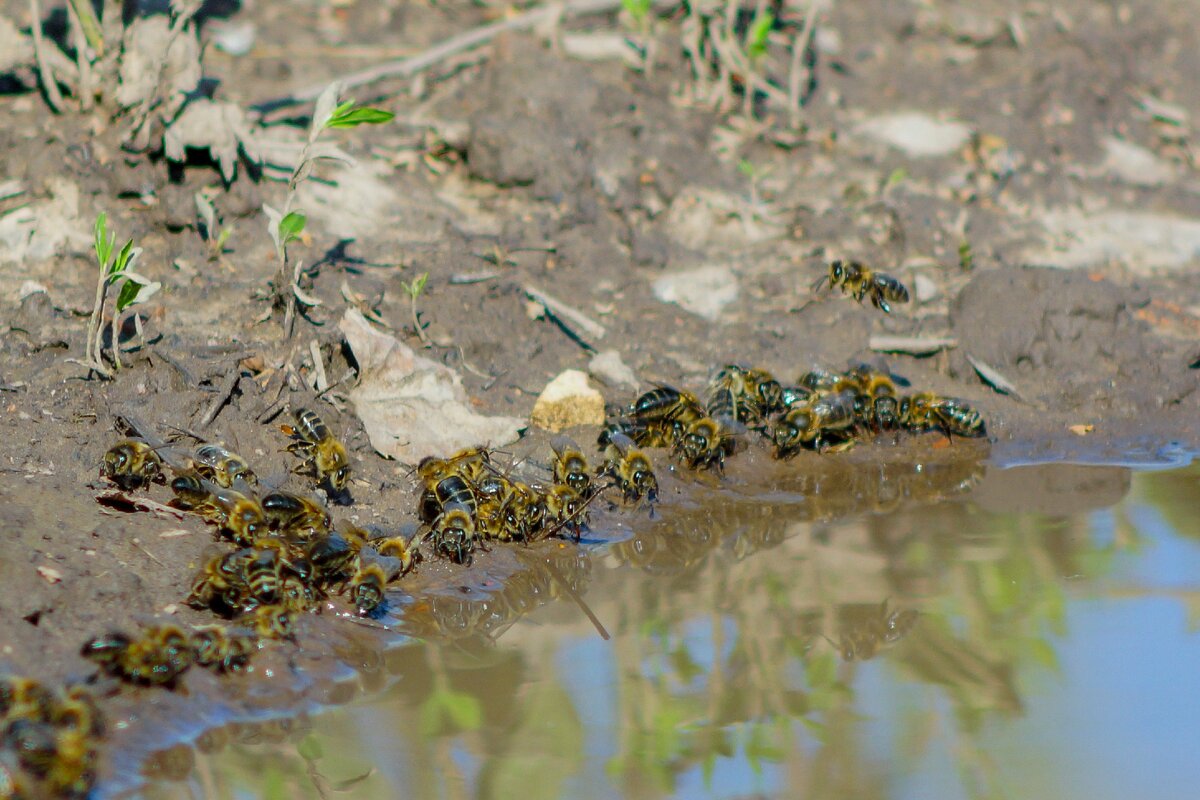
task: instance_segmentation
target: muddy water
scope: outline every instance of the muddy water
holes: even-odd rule
[[[211,729],[194,744],[163,749],[142,766],[150,797],[692,798],[697,797],[915,798],[1038,797],[1071,798],[1193,798],[1200,775],[1200,533],[1200,469],[1137,471],[1116,467],[1055,465],[1004,469],[950,462],[937,465],[854,465],[748,489],[737,480],[715,494],[673,489],[654,516],[599,516],[591,544],[514,551],[504,578],[394,601],[387,634],[364,630],[363,652],[348,654],[359,669],[307,715]]]

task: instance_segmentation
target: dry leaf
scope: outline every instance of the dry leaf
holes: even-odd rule
[[[459,374],[443,365],[418,355],[409,347],[392,336],[375,331],[357,309],[348,309],[339,325],[360,369],[358,385],[350,392],[350,398],[374,448],[383,455],[413,465],[427,455],[444,455],[475,445],[501,446],[516,440],[527,422],[521,418],[483,416],[472,411]]]
[[[1073,433],[1079,436],[1085,436],[1094,430],[1094,425],[1090,424],[1078,424],[1069,426],[1069,430]]]
[[[218,164],[223,178],[229,182],[235,177],[239,148],[251,162],[261,162],[259,144],[243,110],[231,103],[214,101],[202,98],[191,102],[167,129],[163,140],[165,153],[170,161],[181,162],[186,160],[188,148],[207,150]]]

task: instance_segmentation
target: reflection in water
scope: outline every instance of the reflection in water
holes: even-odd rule
[[[155,797],[472,797],[476,798],[723,797],[889,798],[1038,796],[1077,797],[1178,796],[1184,775],[1165,766],[1177,753],[1155,751],[1139,772],[1118,756],[1093,762],[1095,769],[1153,776],[1106,796],[1104,780],[1082,781],[1046,753],[1078,767],[1083,753],[1111,739],[1146,758],[1119,714],[1108,730],[1073,726],[1066,707],[1135,709],[1156,699],[1109,693],[1104,676],[1068,667],[1117,631],[1074,623],[1101,604],[1186,603],[1196,627],[1200,580],[1165,588],[1143,562],[1162,547],[1200,576],[1200,549],[1166,525],[1190,525],[1200,492],[1196,471],[1135,475],[1131,495],[1108,509],[1131,484],[1126,470],[1072,467],[1073,473],[1006,471],[980,478],[977,467],[947,465],[938,471],[872,467],[827,484],[811,476],[762,496],[729,492],[711,505],[668,509],[613,545],[520,551],[520,565],[497,591],[434,591],[405,606],[399,626],[423,641],[376,654],[366,696],[314,718],[211,730],[194,749],[173,747],[145,766]],[[1144,646],[1200,664],[1200,641],[1180,626]],[[1163,687],[1165,702],[1199,710],[1200,667],[1187,687]],[[1173,746],[1190,753],[1196,728]],[[1122,635],[1152,635],[1150,624]]]

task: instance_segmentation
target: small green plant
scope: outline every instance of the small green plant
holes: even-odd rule
[[[263,209],[268,221],[268,231],[275,246],[277,272],[272,284],[273,308],[284,310],[284,328],[288,337],[292,334],[298,303],[310,308],[320,305],[320,301],[304,292],[298,285],[303,262],[290,262],[287,246],[302,236],[307,220],[306,215],[293,207],[299,187],[311,174],[317,162],[323,160],[350,162],[350,158],[336,148],[318,141],[325,130],[354,128],[364,124],[383,124],[393,119],[395,114],[379,109],[355,105],[354,99],[337,104],[338,83],[329,86],[317,100],[307,141],[289,180],[288,191],[283,208],[279,211],[264,203]]]
[[[633,21],[639,30],[645,30],[653,4],[653,0],[621,0],[622,7]]]
[[[131,269],[141,254],[141,248],[135,248],[131,238],[114,254],[116,236],[108,232],[106,214],[100,213],[94,225],[94,249],[99,271],[94,307],[89,320],[85,358],[82,363],[101,377],[110,378],[112,374],[104,362],[103,316],[109,286],[119,286],[110,327],[111,357],[113,368],[119,371],[121,367],[119,338],[123,313],[131,307],[144,302],[161,288],[161,283],[152,281]],[[135,323],[141,336],[140,319],[135,316]]]
[[[767,52],[768,38],[775,23],[774,15],[767,10],[756,16],[748,30],[745,39],[745,50],[752,66],[756,68]]]
[[[429,344],[420,320],[417,302],[424,289],[428,279],[428,273],[426,272],[415,278],[411,283],[402,281],[399,283],[410,299],[410,306],[414,328],[423,343]]]
[[[233,229],[221,225],[218,220],[215,207],[204,192],[197,192],[194,197],[197,210],[200,231],[209,249],[209,261],[218,261],[225,251],[225,247]]]

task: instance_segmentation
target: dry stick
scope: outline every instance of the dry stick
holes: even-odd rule
[[[803,27],[794,43],[789,75],[789,111],[791,118],[791,126],[796,129],[801,123],[801,73],[804,55],[808,48],[812,38],[819,13],[820,0],[810,0]],[[804,71],[809,72],[806,67]]]
[[[42,34],[42,22],[40,12],[39,0],[30,0],[31,29],[39,75],[49,104],[55,113],[61,113],[64,102],[55,77],[48,63],[45,48],[45,44]]]
[[[76,62],[79,74],[78,90],[80,110],[90,111],[94,101],[92,63],[87,50],[97,51],[93,41],[93,36],[99,41],[100,49],[103,50],[103,41],[100,35],[99,24],[91,7],[90,1],[83,3],[87,8],[89,22],[85,23],[79,12],[76,0],[72,0],[68,5],[68,16],[72,38],[77,52]]]
[[[197,426],[202,430],[208,427],[215,419],[224,405],[228,402],[240,381],[241,373],[241,368],[236,364],[226,375],[219,390]]]
[[[504,20],[488,24],[449,39],[415,56],[388,62],[335,79],[347,90],[389,78],[403,78],[410,77],[449,57],[484,45],[502,33],[529,30],[558,17],[564,19],[613,11],[622,7],[622,0],[569,0],[565,3],[542,6]],[[252,108],[264,115],[279,109],[313,102],[328,87],[330,80],[295,91],[289,95],[255,104]],[[676,0],[656,0],[653,4],[657,10],[677,5]]]

